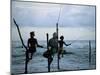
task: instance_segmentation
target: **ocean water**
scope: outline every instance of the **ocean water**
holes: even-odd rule
[[[57,66],[57,54],[55,54],[53,61],[51,65],[51,70],[52,72],[59,71],[67,71],[82,70],[87,70],[96,69],[96,44],[94,40],[91,41],[91,63],[89,63],[89,41],[85,40],[74,40],[76,41],[69,40],[71,41],[66,41],[66,43],[72,43],[71,45],[66,47],[65,45],[64,47],[64,49],[67,53],[63,55],[65,56],[60,59],[60,68],[58,71]],[[17,74],[24,73],[25,69],[25,51],[26,51],[24,47],[23,49],[21,42],[19,41],[12,41],[11,56],[11,73]],[[28,73],[33,73],[44,72],[48,72],[48,64],[47,59],[43,57],[43,53],[46,51],[46,41],[39,41],[37,42],[45,47],[45,48],[37,48],[37,50],[35,54],[34,53],[33,58],[28,64]],[[26,42],[25,43],[26,45]]]

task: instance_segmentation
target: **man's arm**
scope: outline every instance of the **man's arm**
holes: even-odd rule
[[[68,46],[72,44],[70,43],[71,44],[67,44],[64,42],[63,41],[64,45]]]
[[[37,47],[43,48],[43,46],[39,45],[37,41],[37,38],[36,41]]]

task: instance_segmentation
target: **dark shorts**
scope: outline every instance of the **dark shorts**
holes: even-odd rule
[[[36,49],[34,48],[29,48],[28,52],[31,53],[35,53],[36,51]]]
[[[59,48],[59,54],[62,54],[63,52],[63,48]]]

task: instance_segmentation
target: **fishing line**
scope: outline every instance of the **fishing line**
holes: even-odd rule
[[[61,15],[60,17],[61,13],[61,10],[62,6],[60,5],[58,16],[57,22],[58,24],[60,19]]]

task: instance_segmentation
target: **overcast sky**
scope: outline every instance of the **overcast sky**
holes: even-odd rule
[[[41,31],[41,27],[43,27],[42,29],[42,33],[38,33],[37,32],[37,36],[39,34],[41,36],[42,36],[44,32],[49,32],[49,27],[53,28],[52,29],[52,34],[55,30],[56,29],[51,27],[55,27],[58,19],[59,11],[60,13],[60,9],[61,7],[61,11],[59,20],[58,25],[59,23],[59,27],[61,27],[60,34],[63,35],[61,34],[65,35],[66,39],[75,39],[73,40],[77,39],[72,37],[74,36],[70,35],[70,33],[73,34],[77,34],[78,32],[77,38],[83,39],[86,40],[91,39],[95,39],[95,24],[96,26],[95,19],[95,6],[90,6],[74,5],[70,5],[66,4],[68,5],[54,4],[37,3],[29,2],[19,2],[13,1],[12,4],[12,17],[15,18],[16,22],[18,23],[21,28],[26,28],[28,31],[27,35],[29,33],[30,29],[29,27],[33,27],[37,28],[36,27],[40,28],[40,32]],[[14,27],[14,23],[12,21],[12,27]],[[21,33],[25,33],[26,32],[25,29],[21,29],[25,31]],[[44,38],[40,38],[39,36],[37,37],[42,40]],[[28,30],[27,28],[28,26]],[[25,36],[24,34],[23,36]]]

